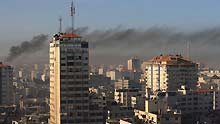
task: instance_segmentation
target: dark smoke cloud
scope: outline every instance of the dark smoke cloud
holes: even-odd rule
[[[202,62],[207,64],[212,67],[217,67],[219,62],[220,62],[220,58],[216,57],[220,54],[220,27],[191,31],[181,31],[173,28],[165,27],[156,27],[156,26],[146,29],[125,28],[119,27],[107,30],[98,30],[90,32],[84,35],[90,42],[90,47],[94,49],[92,50],[93,58],[92,63],[118,63],[118,60],[127,61],[125,60],[133,56],[138,56],[143,59],[147,60],[154,56],[162,54],[181,54],[185,56],[187,55],[187,42],[190,42],[190,55],[193,60],[197,62]]]
[[[24,57],[30,55],[31,55],[31,56],[37,52],[42,50],[45,47],[47,39],[48,39],[48,36],[43,34],[35,36],[29,41],[25,41],[20,44],[21,45],[16,46],[12,46],[10,49],[9,54],[6,59],[7,62],[12,62],[16,60],[20,57],[22,56]],[[30,60],[24,59],[28,61]],[[37,58],[36,59],[37,61]]]
[[[91,30],[87,27],[78,28],[74,31],[84,36],[83,37],[90,42],[90,60],[91,64],[114,64],[125,63],[127,59],[133,56],[137,56],[142,59],[148,60],[155,56],[162,54],[181,54],[186,56],[187,48],[187,42],[190,42],[190,47],[191,59],[197,62],[202,62],[207,64],[212,67],[218,68],[218,64],[220,63],[220,58],[218,57],[220,53],[220,27],[199,30],[189,31],[182,31],[174,28],[166,27],[160,27],[154,26],[150,28],[146,29],[130,28],[124,28],[119,26],[106,30]],[[39,63],[44,62],[48,63],[49,59],[49,46],[48,48],[49,42],[44,43],[47,39],[47,35],[41,35],[32,39],[31,41],[22,43],[21,45],[17,46],[11,48],[8,60],[10,60],[13,58],[17,58],[17,60],[22,61],[33,63]],[[27,58],[28,55],[31,59],[22,59]],[[68,32],[72,31],[69,28],[67,31]]]
[[[174,29],[170,28],[157,27],[153,27],[145,30],[137,29],[127,29],[119,28],[111,29],[103,31],[99,30],[98,31],[94,31],[86,35],[86,37],[93,41],[96,46],[108,47],[108,45],[115,46],[115,45],[120,46],[125,48],[128,47],[132,49],[133,45],[140,47],[142,45],[161,46],[161,43],[166,43],[164,44],[170,45],[184,43],[187,41],[189,41],[193,43],[205,45],[220,45],[220,28],[209,29],[205,29],[201,31],[188,32],[178,31]],[[130,46],[125,46],[128,45]]]

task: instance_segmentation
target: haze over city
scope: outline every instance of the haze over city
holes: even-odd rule
[[[0,124],[220,124],[220,60],[219,56],[220,50],[220,26],[219,1],[192,1],[188,0],[182,1],[171,0],[167,1],[143,0],[61,0],[34,1],[24,0],[16,0],[12,1],[5,1],[0,4],[0,12],[1,18],[0,27]]]
[[[190,42],[190,51],[193,60],[202,62],[212,67],[218,68],[219,59],[215,57],[220,51],[218,50],[219,42],[219,34],[220,16],[216,13],[219,9],[217,5],[218,1],[166,1],[155,1],[151,0],[147,1],[117,1],[113,0],[109,1],[105,0],[103,1],[95,0],[91,1],[85,0],[75,1],[77,12],[75,18],[75,24],[77,28],[83,28],[82,35],[90,40],[91,47],[93,45],[91,54],[94,58],[93,64],[100,64],[104,63],[109,64],[117,64],[121,63],[132,56],[138,56],[143,59],[148,59],[156,55],[163,54],[179,54],[186,55],[187,42]],[[1,5],[1,14],[3,17],[0,26],[2,27],[0,31],[0,45],[1,51],[0,56],[8,56],[10,47],[18,45],[23,41],[30,41],[35,36],[42,34],[50,36],[55,32],[59,30],[59,24],[58,19],[61,15],[63,19],[63,30],[67,30],[71,25],[71,21],[68,15],[68,9],[70,1],[26,1],[8,1]],[[46,50],[36,54],[39,55],[39,62],[47,62],[48,55]],[[45,43],[45,49],[47,49],[47,43]],[[50,38],[44,41],[48,42]],[[152,52],[145,51],[147,49]]]

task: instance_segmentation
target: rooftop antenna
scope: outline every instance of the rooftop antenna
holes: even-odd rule
[[[73,0],[72,0],[71,7],[71,14],[72,28],[72,33],[74,33],[74,19],[75,13],[75,9],[74,5]]]
[[[59,20],[60,27],[59,28],[59,32],[62,33],[62,17],[60,15]]]

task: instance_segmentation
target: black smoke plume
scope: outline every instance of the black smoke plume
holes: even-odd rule
[[[107,64],[125,62],[129,58],[133,56],[137,56],[145,60],[148,60],[155,56],[162,54],[181,54],[186,57],[188,51],[190,51],[190,57],[193,61],[205,63],[212,67],[218,67],[220,62],[220,58],[218,57],[220,53],[220,27],[189,31],[182,31],[174,28],[166,27],[160,27],[154,26],[150,28],[146,29],[130,28],[124,28],[120,26],[118,27],[106,30],[84,31],[89,33],[84,34],[84,38],[89,39],[92,57],[90,62],[99,64],[102,63],[109,63]],[[189,50],[187,48],[189,43]]]
[[[81,34],[82,37],[89,41],[90,45],[90,60],[91,64],[116,64],[125,63],[127,59],[133,56],[137,56],[144,60],[148,60],[155,56],[162,54],[181,54],[185,57],[187,54],[187,43],[190,42],[190,57],[193,61],[206,63],[208,65],[212,67],[218,68],[220,61],[219,54],[220,56],[220,27],[189,31],[185,31],[179,30],[175,28],[165,27],[160,27],[154,26],[150,28],[141,29],[137,28],[124,28],[120,26],[105,30],[91,30],[87,27],[78,28],[74,32]],[[47,35],[41,35],[34,37],[30,42],[25,42],[18,46],[15,46],[10,49],[10,53],[7,59],[9,61],[16,61],[24,63],[48,63],[49,59],[49,42],[44,43],[47,39]],[[71,31],[69,28],[66,32]]]
[[[6,59],[7,62],[12,62],[21,56],[26,55],[30,55],[38,51],[42,50],[42,49],[46,44],[45,42],[47,41],[48,37],[47,35],[42,34],[40,35],[35,36],[29,41],[25,41],[20,44],[21,45],[16,46],[12,46],[10,49],[9,54]],[[28,61],[27,58],[26,60]],[[37,61],[37,58],[36,59]]]

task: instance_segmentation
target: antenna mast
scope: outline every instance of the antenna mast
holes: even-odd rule
[[[72,28],[72,33],[74,33],[74,19],[75,13],[75,9],[74,5],[73,0],[72,0],[71,7],[71,14]]]
[[[62,17],[60,15],[59,21],[60,25],[59,30],[60,33],[62,33]]]

